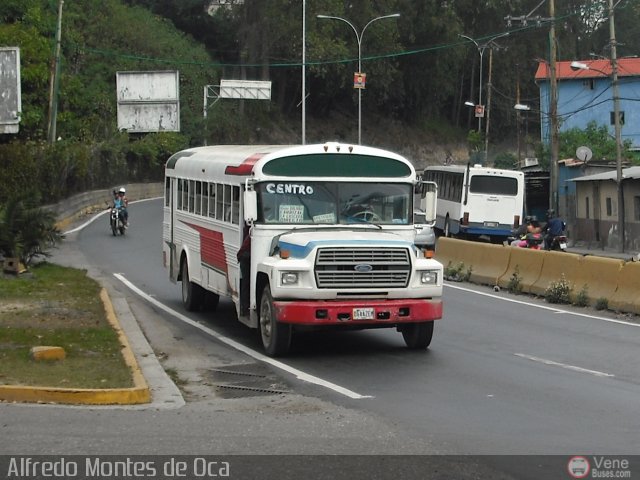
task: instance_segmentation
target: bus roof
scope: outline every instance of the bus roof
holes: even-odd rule
[[[335,143],[305,145],[221,145],[191,148],[174,154],[166,163],[166,174],[171,176],[173,171],[175,175],[193,178],[226,178],[231,181],[238,182],[249,176],[259,179],[271,177],[306,177],[311,178],[330,177],[385,178],[390,180],[415,181],[415,169],[407,159],[393,152],[371,147]]]
[[[502,175],[516,177],[524,176],[524,172],[517,170],[512,170],[489,167],[486,167],[478,165],[469,166],[465,165],[452,165],[440,166],[436,165],[434,166],[427,166],[424,171],[438,171],[458,173],[464,173],[468,167],[470,171],[474,173],[480,173],[480,172],[492,175]]]

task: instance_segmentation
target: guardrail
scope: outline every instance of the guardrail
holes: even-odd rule
[[[609,309],[629,313],[640,314],[640,295],[638,295],[638,283],[640,279],[640,263],[620,259],[553,251],[536,250],[461,240],[452,238],[440,237],[437,242],[435,256],[445,267],[453,267],[461,263],[470,272],[469,281],[476,283],[506,288],[516,276],[522,292],[543,296],[550,285],[554,282],[559,282],[563,277],[572,286],[574,295],[580,292],[585,294],[591,306],[602,299],[607,299]]]
[[[116,186],[108,189],[95,190],[79,194],[71,197],[57,204],[45,206],[45,209],[55,212],[56,216],[58,220],[56,226],[63,231],[74,221],[80,217],[93,213],[98,209],[105,209],[106,205],[113,203],[113,191],[115,187],[116,191],[120,186]],[[164,195],[162,183],[157,182],[155,183],[145,183],[129,184],[125,185],[129,202],[149,198],[158,197]]]

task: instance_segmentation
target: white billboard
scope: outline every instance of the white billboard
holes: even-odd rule
[[[118,129],[134,133],[158,132],[163,131],[180,131],[179,88],[179,71],[129,71],[129,72],[116,72],[117,106],[117,115]]]
[[[0,133],[19,133],[19,128],[20,116],[22,107],[21,102],[20,58],[20,51],[19,47],[0,47]]]
[[[219,98],[240,99],[271,100],[271,81],[232,80],[221,79],[220,84],[220,89]]]

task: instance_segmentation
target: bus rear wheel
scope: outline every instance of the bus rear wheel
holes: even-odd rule
[[[272,295],[270,291],[270,287],[266,285],[261,295],[259,315],[259,326],[260,334],[265,352],[270,356],[278,356],[285,355],[289,350],[291,341],[292,333],[290,325],[278,322],[276,318]]]
[[[433,320],[428,322],[409,324],[404,325],[401,330],[405,342],[408,348],[413,349],[425,349],[430,346],[433,334],[434,324]]]
[[[185,257],[181,264],[182,298],[183,304],[188,311],[196,311],[201,307],[204,295],[204,289],[200,286],[190,281],[187,261]]]

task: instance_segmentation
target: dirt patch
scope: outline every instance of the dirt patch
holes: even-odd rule
[[[0,306],[0,327],[41,328],[47,329],[70,328],[85,328],[91,326],[95,326],[100,324],[100,320],[93,318],[93,320],[88,312],[66,307],[64,304],[48,301],[10,301]]]

